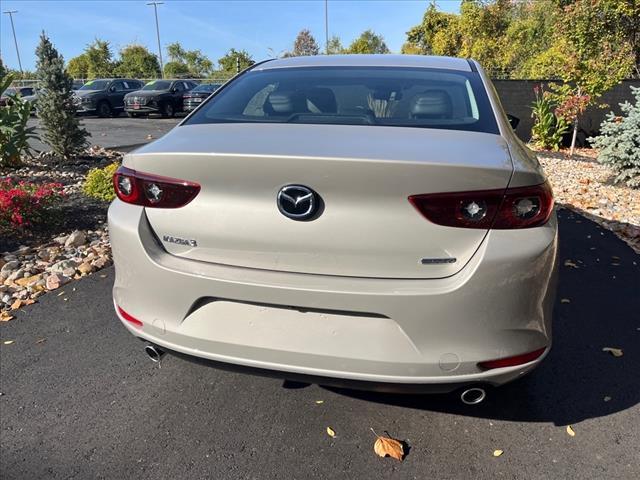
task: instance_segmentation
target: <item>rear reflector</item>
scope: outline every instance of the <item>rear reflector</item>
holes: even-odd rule
[[[485,370],[522,365],[530,362],[540,357],[545,351],[546,347],[527,353],[505,358],[480,362],[478,364],[479,367]]]
[[[140,172],[121,166],[113,176],[113,183],[115,192],[119,199],[127,203],[155,208],[179,208],[191,202],[200,191],[200,187],[197,183]]]
[[[515,229],[536,227],[543,225],[548,221],[553,209],[553,194],[548,182],[540,185],[504,189],[446,193],[412,195],[407,200],[428,220],[439,225],[464,228],[489,229]]]
[[[129,314],[120,307],[116,306],[118,312],[122,318],[139,328],[143,326],[143,322],[142,322]]]

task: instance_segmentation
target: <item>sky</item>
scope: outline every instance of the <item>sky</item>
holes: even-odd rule
[[[301,29],[308,28],[322,49],[325,42],[325,0],[238,0],[234,1],[212,0],[164,0],[164,4],[158,6],[161,43],[166,62],[165,46],[178,40],[185,49],[199,49],[215,62],[231,48],[247,50],[257,61],[278,55],[292,48],[295,37]],[[153,7],[145,5],[149,0],[38,0],[0,0],[1,11],[19,10],[13,17],[23,70],[33,70],[35,66],[35,51],[40,33],[43,29],[66,60],[81,54],[85,46],[97,38],[109,41],[114,53],[127,44],[138,42],[157,54],[157,43]],[[345,47],[364,30],[371,29],[382,35],[392,52],[399,52],[406,38],[406,31],[420,22],[430,0],[328,0],[329,36],[338,35]],[[9,16],[2,13],[0,24],[0,53],[5,64],[17,70],[18,64]],[[437,0],[439,10],[455,12],[459,9],[460,0]]]

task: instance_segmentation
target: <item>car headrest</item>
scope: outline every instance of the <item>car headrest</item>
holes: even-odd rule
[[[306,112],[304,106],[305,98],[298,92],[276,91],[269,94],[264,106],[264,110],[268,115],[277,116],[287,116],[296,113]]]
[[[305,92],[305,97],[306,95],[308,109],[313,113],[337,113],[337,101],[334,92],[328,88],[311,88]]]
[[[451,98],[447,92],[443,90],[429,90],[415,96],[412,100],[410,114],[412,118],[420,118],[445,119],[452,118],[453,111]]]

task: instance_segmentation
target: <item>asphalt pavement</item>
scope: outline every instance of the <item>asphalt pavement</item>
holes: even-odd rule
[[[16,319],[0,325],[0,469],[1,479],[385,479],[639,479],[640,471],[640,257],[608,231],[569,211],[560,211],[561,261],[570,260],[579,267],[562,266],[555,320],[554,348],[540,367],[528,377],[494,391],[482,405],[467,407],[451,396],[408,396],[375,394],[311,386],[292,388],[278,380],[225,372],[170,357],[157,366],[145,357],[142,343],[128,334],[115,318],[110,296],[114,273],[112,268],[72,283],[18,312]],[[373,454],[374,436],[370,428],[406,441],[408,454],[402,463]],[[622,358],[601,351],[605,347],[622,348]],[[325,433],[328,425],[337,433],[334,439]],[[576,436],[568,435],[566,426],[571,425]],[[494,458],[496,448],[505,452]]]
[[[91,145],[97,145],[107,148],[120,148],[124,150],[150,142],[165,134],[181,121],[183,117],[169,118],[162,118],[156,115],[148,117],[129,118],[124,113],[119,116],[112,118],[101,118],[93,116],[80,116],[80,124],[91,134],[89,141]],[[31,140],[30,145],[37,151],[49,150],[42,140]],[[28,126],[37,126],[36,132],[42,137],[42,131],[39,127],[39,120],[34,117],[29,120]]]

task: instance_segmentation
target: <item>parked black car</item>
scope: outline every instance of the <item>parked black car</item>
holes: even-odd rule
[[[130,93],[125,96],[125,110],[130,117],[134,117],[154,113],[159,113],[164,117],[172,117],[178,112],[183,111],[183,97],[185,93],[190,91],[198,85],[194,82],[189,80],[155,80],[147,83],[141,90]]]
[[[192,90],[184,94],[184,110],[188,112],[194,110],[198,106],[215,91],[222,85],[220,84],[212,84],[201,84],[196,87]]]
[[[35,89],[32,87],[11,87],[1,93],[0,100],[0,106],[4,106],[10,104],[10,96],[14,95],[25,98],[28,102],[35,94]]]
[[[117,79],[102,79],[90,80],[80,87],[75,93],[77,100],[79,113],[94,113],[101,117],[115,116],[124,110],[124,98],[127,93],[140,89],[142,86],[142,82],[132,79],[127,79],[119,78]]]

